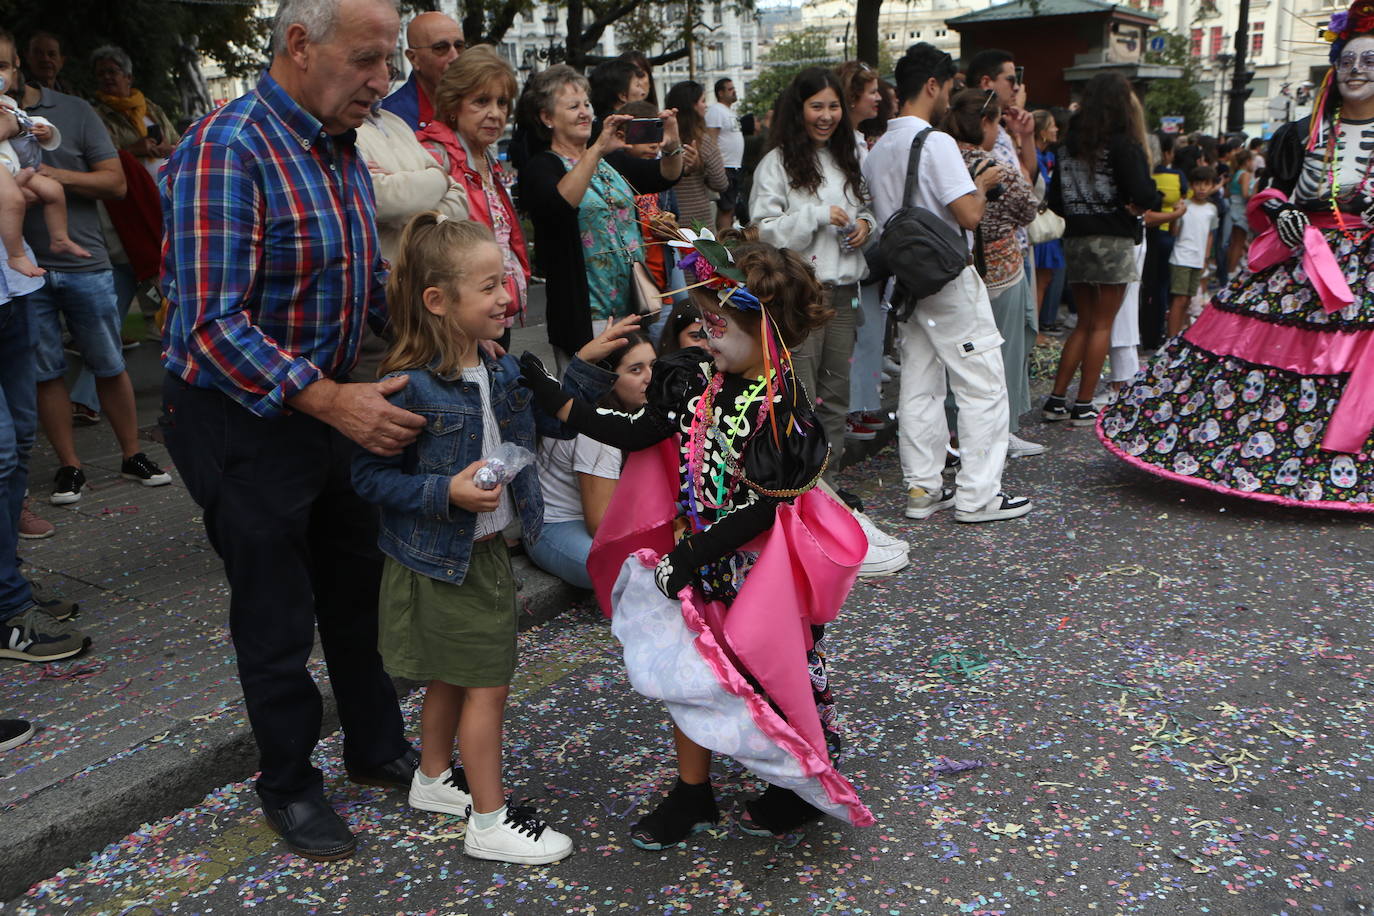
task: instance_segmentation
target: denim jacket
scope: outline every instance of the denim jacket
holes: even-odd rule
[[[385,457],[362,451],[354,461],[352,475],[358,494],[381,507],[380,550],[407,567],[435,579],[461,585],[468,569],[476,528],[476,514],[449,503],[449,479],[481,457],[483,429],[479,388],[457,376],[446,378],[428,369],[391,373],[409,377],[409,383],[389,398],[391,403],[425,417],[427,422],[418,439],[397,456]],[[493,412],[500,427],[500,439],[536,451],[536,434],[563,439],[572,438],[576,433],[531,404],[531,391],[519,384],[520,366],[509,354],[496,361],[482,356],[488,374]],[[536,543],[542,530],[543,502],[536,468],[533,464],[522,470],[508,488],[526,538]],[[593,403],[613,386],[616,375],[574,357],[563,378],[563,389],[573,396]]]

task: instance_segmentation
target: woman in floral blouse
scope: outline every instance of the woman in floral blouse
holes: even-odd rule
[[[978,228],[975,247],[997,325],[1004,340],[1002,347],[1009,402],[1010,433],[1014,435],[1019,427],[1019,415],[1030,409],[1029,356],[1037,334],[1037,311],[1016,232],[1036,218],[1039,203],[1031,184],[1020,171],[1007,170],[1000,190],[989,193],[985,216]],[[970,172],[985,161],[994,162],[991,151],[998,135],[1001,107],[994,92],[972,89],[959,92],[952,99],[942,128],[956,139]]]

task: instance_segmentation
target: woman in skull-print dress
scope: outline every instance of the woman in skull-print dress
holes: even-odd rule
[[[1345,98],[1348,78],[1374,63],[1374,38],[1360,34],[1374,28],[1374,1],[1360,0],[1331,57],[1335,66],[1328,96],[1316,106],[1316,131],[1309,117],[1283,126],[1272,140],[1268,160],[1270,184],[1248,208],[1252,225],[1260,235],[1250,253],[1250,266],[1218,294],[1195,325],[1165,345],[1100,418],[1098,435],[1110,450],[1133,465],[1169,479],[1243,497],[1290,505],[1360,511],[1374,511],[1374,436],[1374,179],[1374,99]],[[1358,121],[1352,114],[1366,108],[1369,112]]]

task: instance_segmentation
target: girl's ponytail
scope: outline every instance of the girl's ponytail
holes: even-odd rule
[[[423,290],[432,287],[444,289],[456,302],[468,254],[478,243],[497,243],[489,227],[472,221],[451,219],[434,211],[425,211],[412,218],[403,230],[398,251],[387,284],[388,319],[391,345],[379,368],[382,373],[426,367],[437,360],[436,371],[447,374],[459,370],[463,355],[473,344],[449,316],[434,315],[424,307]]]

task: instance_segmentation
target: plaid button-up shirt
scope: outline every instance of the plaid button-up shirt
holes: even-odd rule
[[[264,74],[255,89],[207,116],[186,133],[163,171],[161,190],[165,229],[162,283],[170,304],[164,336],[164,365],[191,385],[222,390],[255,414],[268,418],[286,412],[286,401],[318,379],[345,376],[355,363],[364,321],[370,318],[378,329],[384,320],[384,266],[377,243],[374,192],[365,163],[355,150],[353,131],[330,137],[319,120],[298,105],[269,74]]]

